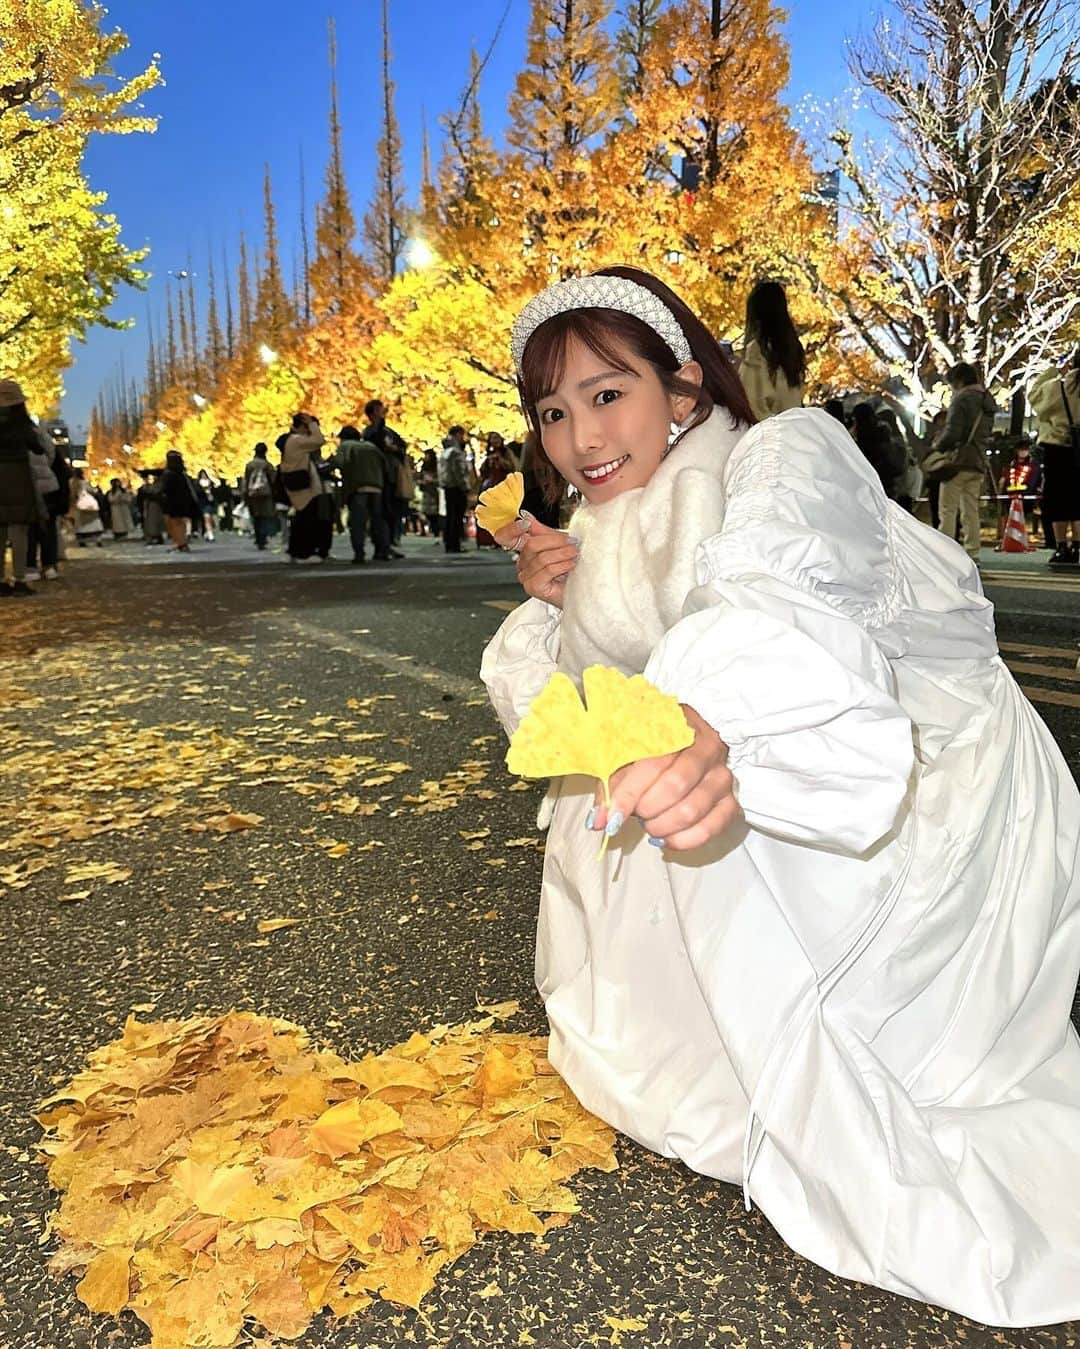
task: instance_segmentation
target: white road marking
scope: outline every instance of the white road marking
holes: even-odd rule
[[[1013,652],[1024,655],[1059,657],[1067,658],[1074,663],[1080,658],[1080,642],[1073,649],[1035,645],[1028,643],[999,641],[998,645],[1000,650],[1004,652]]]
[[[298,637],[328,649],[364,659],[416,683],[450,692],[460,698],[471,699],[484,697],[484,687],[478,678],[470,680],[446,671],[403,657],[401,653],[390,651],[351,637],[322,628],[316,623],[290,616],[276,616],[268,620],[270,626],[293,631]]]
[[[1043,689],[1024,685],[1019,685],[1020,689],[1031,701],[1080,708],[1080,694]]]
[[[1036,576],[1022,577],[1012,573],[996,573],[984,571],[979,574],[984,585],[999,589],[1011,589],[1044,591],[1060,593],[1069,593],[1080,592],[1080,578],[1051,576],[1043,577]]]
[[[1009,660],[1007,664],[1009,669],[1015,674],[1023,674],[1041,676],[1063,681],[1080,681],[1080,672],[1075,667],[1071,669],[1034,662],[1018,661]]]

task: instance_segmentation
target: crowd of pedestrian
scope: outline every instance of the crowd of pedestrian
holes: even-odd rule
[[[266,442],[256,444],[240,478],[232,485],[204,469],[192,474],[179,451],[169,451],[163,467],[140,469],[138,490],[114,476],[105,491],[68,462],[64,449],[32,420],[18,383],[0,382],[0,595],[30,595],[32,581],[56,578],[65,543],[64,521],[76,548],[130,539],[188,554],[193,537],[212,544],[219,530],[248,532],[261,552],[280,534],[291,563],[319,563],[329,558],[335,534],[348,534],[353,564],[399,560],[405,533],[429,536],[449,557],[497,545],[471,513],[479,494],[519,470],[525,478],[525,508],[549,527],[560,524],[560,507],[543,492],[544,463],[531,430],[521,442],[508,443],[492,430],[479,451],[464,424],[450,425],[440,443],[414,452],[388,421],[388,406],[378,398],[366,402],[363,417],[342,425],[331,441],[312,412],[298,412],[275,442],[279,462],[272,464]],[[993,445],[997,407],[972,364],[961,361],[947,374],[952,397],[922,433],[886,394],[853,394],[828,400],[823,409],[845,425],[892,500],[912,513],[925,499],[931,524],[958,540],[976,561],[981,547],[980,503],[988,496],[1001,502],[1000,530],[1012,497],[1039,513],[1052,567],[1080,568],[1080,352],[1079,347],[1062,368],[1050,367],[1036,378],[1028,396],[1038,426],[1033,444],[1022,436],[1001,453]],[[805,403],[807,358],[781,285],[767,280],[754,287],[748,298],[741,351],[726,348],[758,422]],[[10,545],[13,580],[4,580],[3,563]]]

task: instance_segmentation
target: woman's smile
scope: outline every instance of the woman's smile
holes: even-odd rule
[[[630,455],[624,455],[618,458],[599,465],[587,467],[581,470],[583,476],[593,485],[603,484],[612,478],[630,459]]]

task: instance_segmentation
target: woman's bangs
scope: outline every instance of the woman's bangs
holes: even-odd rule
[[[616,329],[628,317],[610,310],[574,310],[551,318],[541,325],[530,338],[523,357],[522,380],[526,406],[533,407],[542,399],[552,396],[564,377],[567,353],[571,340],[575,339],[614,369],[634,373],[633,367],[628,363],[626,352],[613,328],[613,317]]]

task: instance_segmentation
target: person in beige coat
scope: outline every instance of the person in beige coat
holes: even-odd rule
[[[1080,346],[1063,368],[1052,367],[1037,376],[1028,394],[1029,402],[1037,419],[1037,435],[1043,470],[1043,517],[1052,524],[1056,549],[1049,562],[1052,567],[1080,568]]]
[[[293,511],[289,534],[288,553],[292,561],[327,560],[332,542],[332,518],[331,501],[317,467],[320,449],[325,442],[317,417],[299,412],[293,419],[291,432],[278,444],[281,450],[281,479]]]
[[[758,421],[802,405],[803,400],[806,363],[804,350],[790,317],[784,288],[778,282],[764,281],[754,287],[746,301],[745,344],[738,372],[754,413]]]

